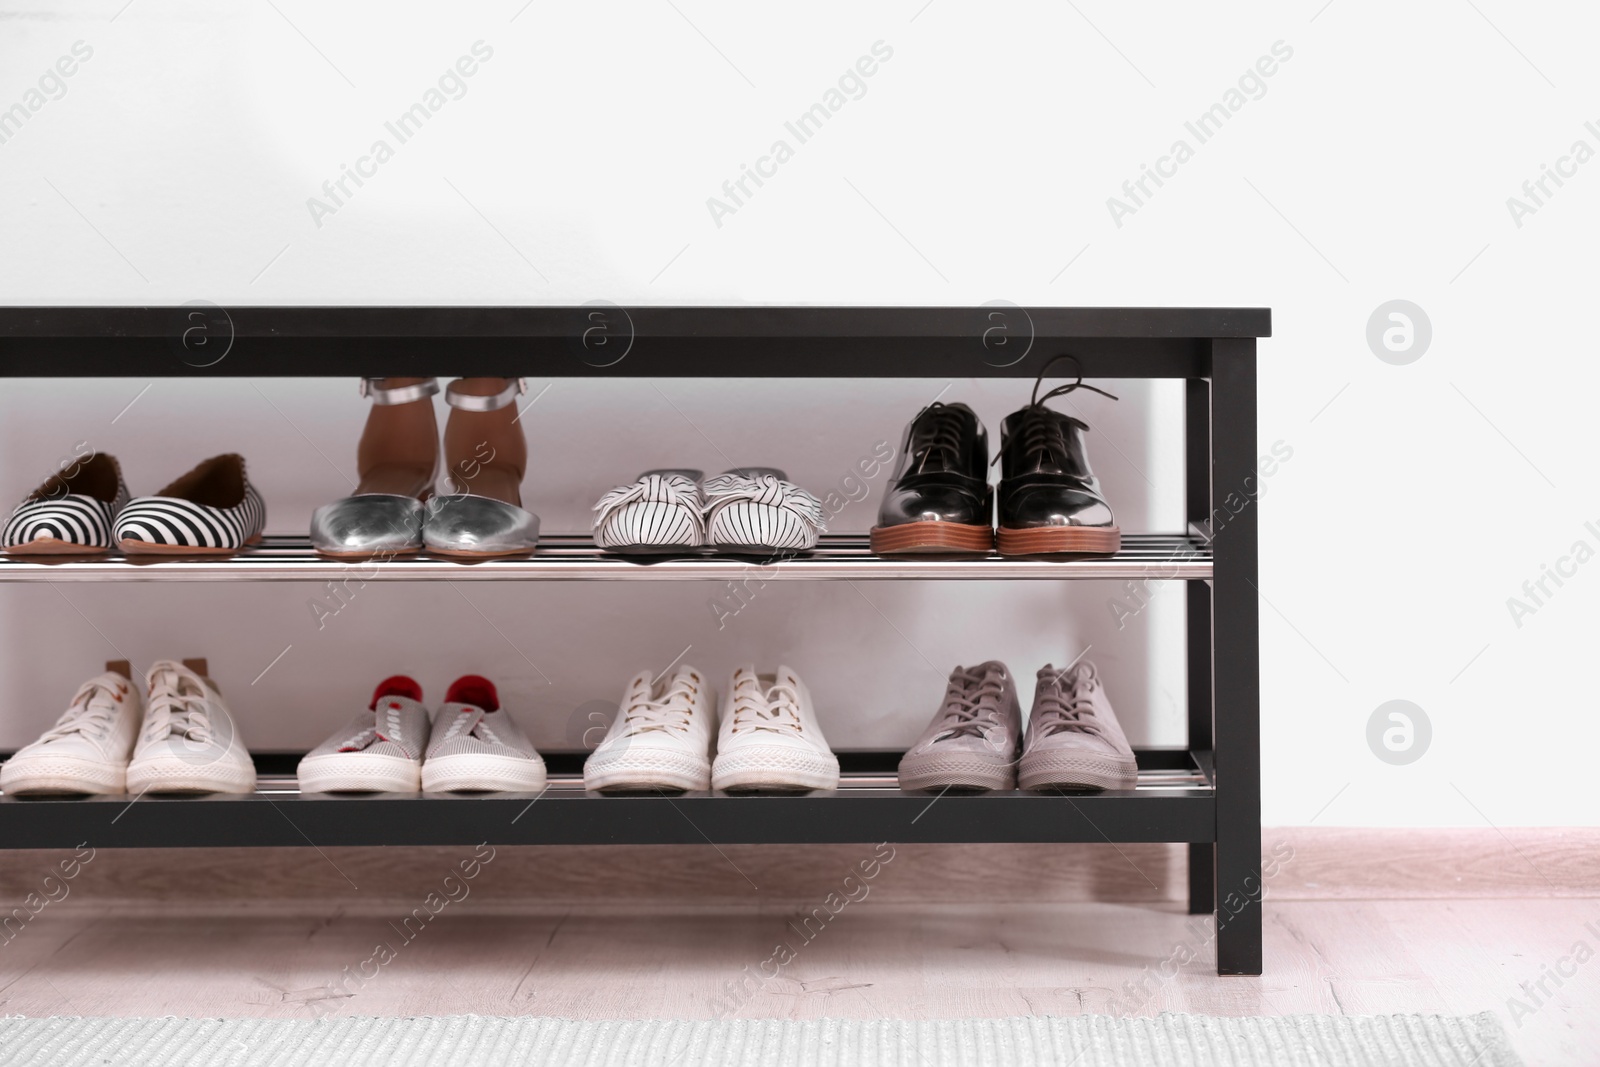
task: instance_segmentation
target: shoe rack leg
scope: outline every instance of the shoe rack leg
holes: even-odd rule
[[[1204,581],[1184,582],[1186,604],[1188,747],[1199,765],[1208,765],[1213,751],[1212,605],[1210,585]],[[1186,383],[1186,516],[1189,523],[1203,523],[1209,519],[1211,492],[1211,416],[1209,383],[1203,379],[1189,379]],[[1188,844],[1188,910],[1190,914],[1209,914],[1215,910],[1215,843],[1208,841]]]
[[[1211,842],[1196,842],[1188,845],[1188,883],[1189,889],[1188,914],[1211,914],[1215,909],[1215,844]]]
[[[1215,641],[1213,659],[1217,833],[1216,856],[1216,954],[1219,975],[1259,975],[1262,971],[1260,776],[1259,592],[1258,587],[1256,352],[1255,339],[1219,339],[1212,342],[1212,486],[1214,575],[1212,592]]]

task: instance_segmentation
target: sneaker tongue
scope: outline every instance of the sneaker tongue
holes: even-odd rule
[[[381,700],[386,697],[397,696],[406,697],[421,702],[423,694],[420,684],[407,675],[395,675],[381,681],[375,689],[369,707],[375,710]]]
[[[1064,686],[1070,686],[1080,681],[1093,676],[1093,666],[1087,662],[1077,662],[1058,670],[1048,663],[1039,670],[1036,676],[1038,680],[1054,683],[1058,680]]]
[[[170,729],[171,735],[181,737],[187,740],[194,740],[201,741],[206,739],[200,731],[200,724],[191,720],[187,714],[175,713],[171,721]]]
[[[476,675],[467,675],[455,680],[446,695],[446,703],[456,703],[472,705],[476,708],[486,711],[498,711],[499,705],[496,687],[486,678]]]
[[[373,707],[374,719],[374,728],[378,733],[379,738],[383,740],[392,740],[382,733],[386,720],[390,718],[388,713],[404,711],[406,706],[403,701],[392,696],[381,698],[375,702]]]
[[[151,697],[150,708],[166,707],[168,734],[192,740],[205,740],[204,733],[207,716],[205,708],[207,691],[194,672],[175,664],[165,663],[152,668],[147,680]]]

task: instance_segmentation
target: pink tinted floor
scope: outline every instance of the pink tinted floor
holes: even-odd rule
[[[33,1016],[58,1014],[310,1017],[314,1015],[529,1014],[583,1018],[702,1017],[939,1017],[1170,1011],[1233,1015],[1316,1013],[1467,1013],[1495,1009],[1529,1064],[1591,1064],[1600,1045],[1600,963],[1572,956],[1579,941],[1600,950],[1600,898],[1558,899],[1358,900],[1268,900],[1265,977],[1217,978],[1206,924],[1168,902],[962,905],[863,901],[807,925],[800,910],[772,906],[606,907],[530,911],[499,903],[462,902],[405,927],[403,905],[368,907],[230,904],[198,909],[133,904],[94,908],[68,900],[45,908],[0,948],[0,1012]],[[781,957],[780,944],[794,957],[760,982],[763,962]],[[1180,966],[1162,968],[1162,961],[1193,956]]]

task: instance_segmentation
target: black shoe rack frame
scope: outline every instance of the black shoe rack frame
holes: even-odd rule
[[[581,753],[547,753],[552,785],[542,795],[301,795],[293,783],[294,754],[259,754],[260,786],[252,796],[0,798],[0,848],[440,845],[898,842],[1187,842],[1190,912],[1215,914],[1218,973],[1256,976],[1262,969],[1259,742],[1256,340],[1271,335],[1267,309],[935,307],[621,307],[598,302],[576,307],[65,307],[0,309],[0,378],[275,376],[580,376],[666,378],[1032,378],[1054,355],[1072,353],[1088,378],[1172,378],[1186,382],[1186,531],[1126,533],[1120,554],[1100,561],[877,559],[859,537],[829,537],[813,554],[764,564],[764,579],[871,579],[1166,580],[1182,582],[1186,595],[1188,743],[1182,748],[1140,750],[1137,789],[1097,794],[910,795],[895,788],[896,752],[842,752],[844,779],[837,792],[790,795],[597,795],[581,790]],[[749,577],[749,561],[708,558],[639,563],[602,556],[585,537],[549,537],[529,559],[469,566],[419,557],[364,566],[365,580],[717,580]],[[315,558],[302,538],[274,537],[234,558],[138,562],[10,557],[0,563],[0,581],[327,581],[347,565]]]

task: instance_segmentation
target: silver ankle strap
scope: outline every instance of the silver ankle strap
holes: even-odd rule
[[[439,390],[437,379],[431,378],[414,385],[387,388],[381,387],[377,383],[387,379],[379,378],[362,378],[360,388],[360,396],[370,397],[373,403],[380,406],[389,406],[409,403],[435,395]]]
[[[497,394],[489,395],[477,395],[458,392],[456,388],[460,380],[451,383],[445,394],[446,402],[452,407],[473,412],[488,412],[498,410],[514,403],[516,396],[527,392],[526,379],[518,378]]]

